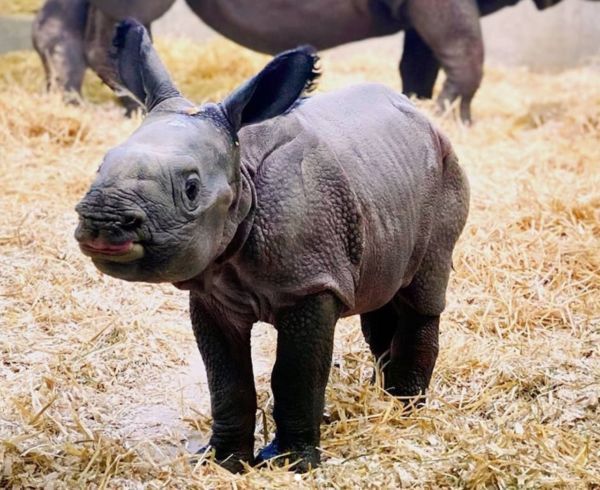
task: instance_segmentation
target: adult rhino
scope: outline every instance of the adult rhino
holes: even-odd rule
[[[479,17],[516,3],[520,0],[305,0],[300,2],[292,0],[272,0],[257,2],[250,0],[186,0],[191,9],[207,24],[225,36],[249,48],[271,54],[308,42],[320,50],[367,38],[387,35],[404,30],[406,34],[400,68],[404,94],[430,99],[440,66],[445,72],[447,77],[437,102],[442,108],[460,97],[460,116],[467,123],[471,118],[470,103],[482,79],[484,52]],[[47,0],[36,19],[33,32],[34,45],[42,58],[46,71],[48,85],[79,93],[86,65],[107,81],[114,77],[108,69],[107,50],[117,21],[133,16],[147,27],[171,7],[175,0]],[[562,0],[533,0],[539,9],[547,8]]]

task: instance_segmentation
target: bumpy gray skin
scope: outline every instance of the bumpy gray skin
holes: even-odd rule
[[[58,88],[63,89],[69,98],[77,97],[80,92],[86,64],[84,52],[84,33],[88,10],[87,0],[72,0],[57,2],[46,2],[40,10],[34,20],[32,42],[40,57],[44,67],[48,89]]]
[[[109,71],[110,62],[107,58],[108,48],[114,34],[115,25],[126,17],[134,16],[150,29],[150,24],[161,16],[171,7],[175,0],[145,1],[141,0],[120,2],[111,8],[99,8],[104,2],[91,2],[87,0],[47,0],[37,14],[33,22],[32,33],[33,44],[41,59],[44,67],[48,89],[63,91],[68,102],[78,102],[81,96],[81,90],[86,67],[90,68],[104,80],[114,79],[114,75]],[[139,103],[128,96],[119,97],[129,114],[140,107]]]
[[[441,110],[460,97],[460,114],[463,121],[470,122],[470,103],[481,82],[484,54],[479,17],[513,4],[519,0],[309,0],[300,1],[282,0],[256,1],[242,0],[186,0],[190,7],[203,21],[222,34],[245,46],[271,54],[306,43],[322,49],[362,39],[406,31],[403,54],[400,66],[404,94],[431,99],[434,84],[441,65],[447,76],[438,103]],[[74,83],[60,83],[64,79],[68,81],[70,72],[82,73],[85,68],[76,40],[81,41],[83,31],[85,48],[87,64],[110,84],[110,74],[105,74],[103,57],[115,23],[131,15],[147,26],[171,6],[174,0],[91,0],[87,23],[82,19],[63,20],[64,11],[84,11],[88,0],[47,0],[36,21],[34,29],[35,46],[65,45],[72,57],[56,61],[48,49],[38,49],[45,65],[52,67],[52,72],[60,74],[53,83],[65,89],[78,91],[81,84],[79,76]],[[540,9],[556,4],[561,0],[534,0]]]
[[[383,370],[385,389],[393,395],[422,398],[428,386],[437,356],[439,315],[443,312],[453,248],[467,218],[469,194],[467,182],[447,139],[416,110],[406,97],[378,84],[361,85],[309,98],[301,98],[304,88],[313,84],[315,56],[308,47],[282,53],[221,103],[195,107],[174,88],[142,26],[130,21],[119,27],[115,70],[122,85],[147,106],[148,114],[140,128],[122,144],[107,153],[90,190],[77,206],[80,219],[75,235],[83,252],[105,273],[128,281],[169,282],[190,292],[190,312],[194,332],[208,374],[214,428],[210,443],[222,465],[236,472],[253,461],[256,399],[250,352],[250,330],[257,320],[273,324],[278,331],[276,363],[272,375],[276,440],[256,461],[285,452],[301,472],[319,464],[320,425],[332,353],[334,329],[338,318],[360,313],[364,335]]]

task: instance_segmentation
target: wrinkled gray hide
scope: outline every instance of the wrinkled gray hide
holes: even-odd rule
[[[244,129],[240,133],[241,162],[252,176],[258,204],[263,203],[256,211],[253,230],[239,259],[243,266],[236,274],[247,289],[253,289],[256,299],[248,298],[251,315],[271,321],[278,306],[323,289],[333,291],[344,304],[343,316],[380,308],[411,283],[426,253],[447,253],[446,257],[437,261],[437,271],[427,271],[440,289],[418,305],[424,314],[437,315],[443,310],[443,294],[449,269],[451,245],[442,243],[443,237],[457,237],[465,215],[467,196],[462,190],[463,180],[448,142],[414,107],[407,98],[382,85],[361,85],[304,100],[290,113]],[[441,229],[453,220],[456,224],[450,229]]]
[[[482,79],[484,52],[479,17],[515,4],[517,0],[300,0],[187,0],[188,5],[203,21],[222,34],[245,46],[271,54],[307,43],[323,49],[366,38],[388,35],[402,30],[406,32],[400,69],[404,93],[430,99],[439,69],[443,69],[447,77],[438,99],[440,110],[459,98],[462,121],[470,122],[470,103]],[[105,57],[115,22],[130,16],[148,26],[172,5],[173,0],[92,0],[87,11],[87,21],[65,20],[60,12],[85,10],[89,3],[84,0],[48,0],[38,17],[34,31],[34,41],[46,66],[59,75],[48,79],[61,88],[78,91],[79,74],[85,68],[79,52],[86,51],[85,62],[105,80],[111,75],[107,73]],[[56,60],[44,46],[54,46],[65,44],[66,61]],[[534,0],[539,9],[556,4],[561,0]],[[76,47],[74,39],[83,39],[86,49]],[[62,82],[74,78],[66,73],[76,72],[75,82]]]
[[[334,328],[338,318],[360,313],[362,330],[380,369],[387,392],[422,403],[438,354],[438,332],[452,261],[452,252],[467,218],[469,195],[467,181],[448,140],[404,96],[382,85],[368,84],[302,99],[303,90],[314,85],[316,56],[308,46],[280,54],[220,103],[196,107],[177,92],[140,24],[127,21],[118,29],[115,71],[119,85],[129,90],[149,111],[141,127],[123,143],[108,152],[89,191],[77,206],[79,225],[75,235],[83,252],[106,274],[129,281],[168,282],[190,292],[191,323],[206,367],[211,395],[213,430],[210,443],[219,462],[233,471],[242,470],[242,462],[255,463],[286,452],[301,472],[319,464],[320,425],[324,406],[325,389],[332,358]],[[272,376],[276,438],[254,458],[256,398],[250,353],[250,330],[256,321],[272,323],[278,331],[276,361]]]

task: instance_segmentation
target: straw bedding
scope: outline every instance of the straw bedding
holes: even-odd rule
[[[0,0],[0,15],[30,14],[37,12],[43,3],[43,0]]]
[[[0,57],[0,487],[91,488],[300,488],[483,487],[596,488],[600,483],[600,351],[600,68],[592,65],[555,74],[534,74],[522,69],[489,68],[474,104],[475,125],[467,130],[449,116],[436,118],[452,140],[472,183],[472,204],[469,222],[455,253],[455,269],[442,322],[441,350],[426,408],[404,411],[399,403],[369,383],[373,365],[356,317],[339,323],[322,434],[323,467],[303,477],[281,469],[253,469],[242,475],[231,475],[212,463],[191,466],[187,456],[208,438],[210,422],[206,384],[187,318],[186,295],[170,286],[128,284],[100,275],[79,252],[72,236],[77,219],[72,208],[85,191],[105,150],[125,138],[140,122],[125,119],[98,82],[90,79],[85,89],[95,102],[65,107],[58,96],[42,94],[41,67],[31,52]],[[219,97],[259,67],[266,58],[221,41],[202,47],[180,42],[158,43],[180,86],[198,100]],[[371,53],[358,51],[346,61],[325,56],[322,91],[362,80],[377,80],[398,87],[394,64]],[[273,434],[268,372],[273,361],[274,334],[272,328],[259,324],[253,339],[259,398],[257,447]],[[418,103],[431,114],[431,104]]]

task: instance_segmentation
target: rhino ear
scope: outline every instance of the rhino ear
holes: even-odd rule
[[[280,115],[289,109],[304,92],[310,92],[316,85],[316,81],[320,74],[316,66],[318,59],[315,49],[310,46],[304,46],[281,53],[272,60],[255,76],[247,81],[235,90],[222,102],[222,106],[235,132],[245,125],[256,123]]]
[[[172,82],[170,77],[153,46],[148,32],[144,26],[134,19],[126,19],[117,25],[110,56],[114,63],[116,80],[104,80],[112,89],[120,95],[124,92],[136,99],[150,111],[163,100],[181,95]]]

